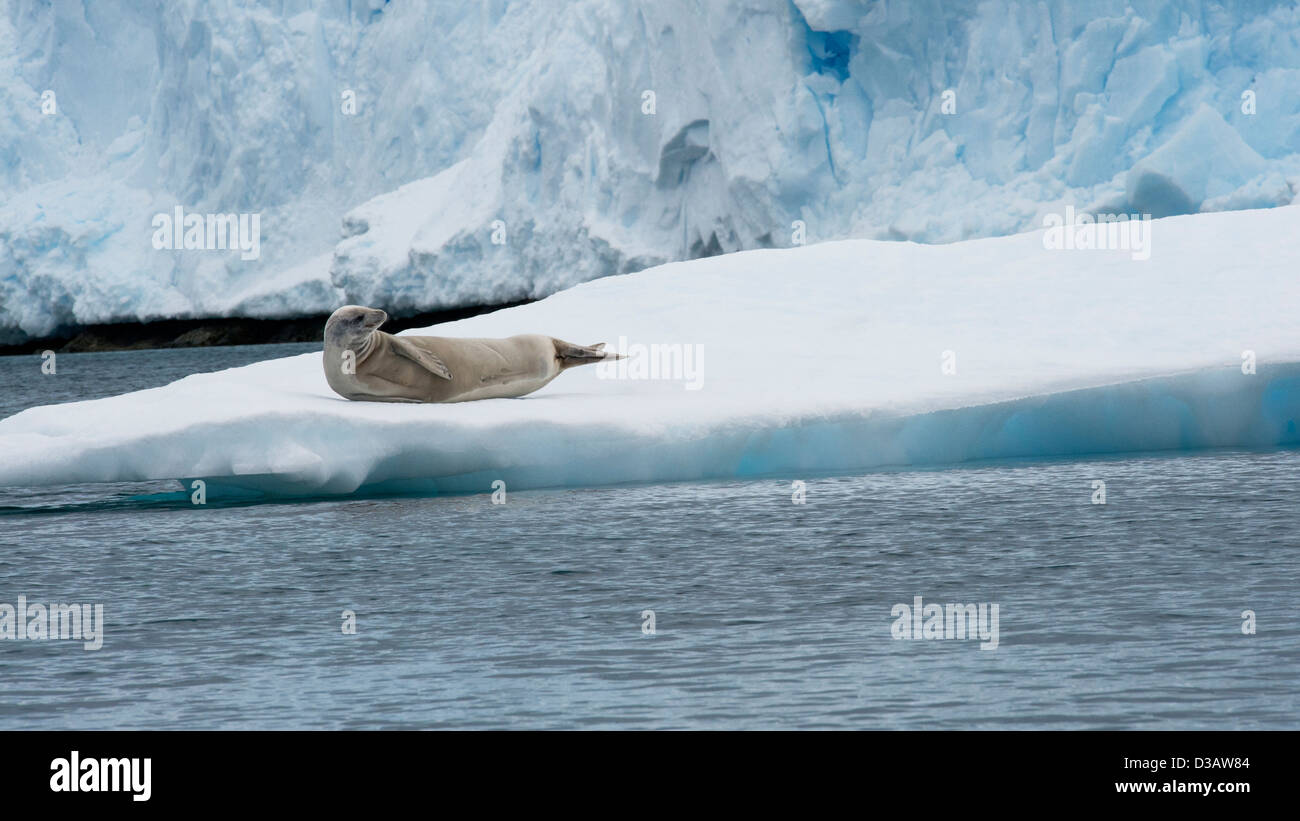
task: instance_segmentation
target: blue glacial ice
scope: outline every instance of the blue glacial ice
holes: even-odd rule
[[[381,303],[396,312],[541,297],[584,280],[722,252],[790,245],[799,220],[810,242],[854,238],[947,242],[1036,229],[1044,213],[1073,207],[1168,214],[1284,206],[1300,187],[1300,7],[1251,2],[1000,0],[979,3],[740,0],[701,4],[679,0],[390,3],[45,2],[12,0],[0,20],[0,342],[45,334],[67,324],[191,316],[289,316],[325,312],[345,301]],[[154,250],[151,217],[179,205],[201,213],[261,213],[262,256]],[[57,106],[42,114],[46,91]]]

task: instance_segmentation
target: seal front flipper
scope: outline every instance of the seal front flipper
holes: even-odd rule
[[[416,363],[431,373],[444,379],[451,380],[452,374],[442,360],[432,353],[400,337],[389,336],[391,351]]]

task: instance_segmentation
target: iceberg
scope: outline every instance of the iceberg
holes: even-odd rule
[[[1149,208],[1157,215],[1291,204],[1300,185],[1300,11],[1294,4],[1103,0],[869,3],[852,0],[730,0],[704,5],[677,0],[382,3],[47,2],[12,0],[0,18],[0,330],[2,344],[81,324],[166,318],[324,315],[343,298],[410,313],[543,297],[580,282],[715,254],[856,237],[942,243],[1032,230],[1064,203],[1119,212]],[[261,214],[261,256],[152,248],[151,218],[179,207],[201,214]]]
[[[349,402],[329,391],[318,352],[187,377],[162,387],[102,399],[32,408],[0,421],[0,486],[171,479],[205,482],[208,496],[302,496],[397,492],[488,492],[498,479],[512,489],[760,476],[794,479],[819,474],[1012,457],[1050,457],[1151,449],[1300,445],[1300,206],[1173,217],[1152,222],[1149,260],[1122,250],[1050,250],[1043,231],[942,245],[851,239],[790,249],[765,249],[680,262],[579,285],[537,302],[436,327],[437,336],[498,336],[535,331],[626,350],[630,359],[568,371],[542,390],[526,397],[443,405]]]

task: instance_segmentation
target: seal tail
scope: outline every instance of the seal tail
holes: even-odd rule
[[[621,359],[626,357],[622,355],[604,350],[605,343],[601,342],[590,346],[580,346],[557,339],[553,339],[556,350],[556,356],[560,360],[561,370],[582,365],[604,361]]]

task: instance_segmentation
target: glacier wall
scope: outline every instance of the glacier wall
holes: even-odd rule
[[[854,237],[937,243],[1037,229],[1044,214],[1073,208],[1162,215],[1276,206],[1291,202],[1300,186],[1300,11],[1294,3],[1022,0],[881,2],[734,0],[714,3],[521,0],[430,4],[335,2],[47,2],[8,0],[0,21],[0,342],[42,335],[68,324],[190,316],[283,316],[326,312],[344,301],[373,303],[397,313],[542,296],[578,282],[671,261],[745,249]],[[152,218],[178,206],[197,213],[260,213],[261,256],[252,261],[224,251],[154,249]]]

